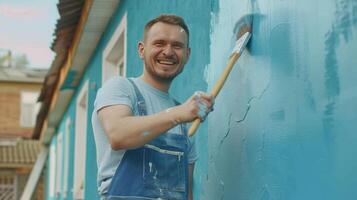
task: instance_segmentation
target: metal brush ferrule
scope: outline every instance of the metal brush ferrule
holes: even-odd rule
[[[236,42],[236,44],[232,52],[233,55],[233,53],[237,53],[241,54],[248,42],[251,36],[251,33],[249,32],[247,32],[243,34]]]

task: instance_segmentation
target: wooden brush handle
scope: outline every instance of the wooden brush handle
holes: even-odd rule
[[[237,61],[241,54],[239,53],[233,53],[230,58],[228,63],[223,72],[221,76],[217,81],[214,86],[211,92],[212,97],[216,97],[219,93],[223,86],[233,67],[236,62]],[[201,122],[202,121],[198,118],[196,118],[192,124],[189,130],[188,134],[189,136],[193,136],[197,130]]]

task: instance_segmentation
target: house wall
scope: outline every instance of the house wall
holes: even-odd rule
[[[208,121],[208,147],[200,146],[202,152],[208,152],[208,161],[200,168],[200,199],[210,200],[225,199],[259,199],[263,200],[276,199],[300,200],[305,199],[357,199],[355,187],[357,180],[356,138],[357,103],[357,73],[355,53],[357,49],[357,2],[352,0],[329,1],[285,0],[221,0],[212,15],[211,50],[211,57],[206,79],[210,89],[226,63],[234,43],[234,26],[238,19],[247,13],[255,13],[252,40],[248,48],[236,65],[220,95],[216,100],[215,109]],[[200,134],[199,139],[207,136]]]
[[[306,0],[266,0],[176,1],[157,0],[155,4],[148,0],[134,1],[122,0],[88,65],[82,81],[77,90],[79,91],[85,81],[89,80],[89,108],[88,123],[85,199],[97,199],[95,174],[97,170],[96,165],[94,140],[90,120],[90,115],[96,93],[101,84],[101,73],[102,53],[124,14],[127,12],[128,27],[127,44],[127,76],[139,76],[142,71],[142,62],[137,55],[136,44],[140,40],[145,22],[162,13],[173,13],[183,16],[190,27],[192,55],[182,74],[174,83],[171,91],[178,100],[183,101],[197,90],[210,90],[224,68],[234,46],[235,38],[234,28],[238,19],[248,13],[255,13],[253,25],[253,37],[246,51],[235,66],[227,82],[216,101],[215,110],[202,125],[196,136],[199,158],[195,168],[194,193],[195,199],[265,199],[357,199],[357,193],[354,189],[357,175],[355,171],[357,160],[353,158],[357,150],[353,145],[356,137],[353,131],[357,125],[353,122],[357,120],[356,91],[357,59],[352,59],[357,48],[356,34],[357,18],[357,2],[352,0],[328,1],[318,0],[312,3]],[[65,123],[65,118],[69,116],[74,120],[76,96],[75,95],[61,123]],[[74,136],[71,140],[72,153],[74,148]],[[69,167],[73,172],[73,156]]]
[[[207,84],[204,79],[204,73],[205,67],[209,62],[209,32],[211,4],[203,0],[181,2],[183,1],[174,1],[172,2],[163,0],[157,1],[153,4],[151,0],[131,1],[124,1],[120,2],[120,7],[114,15],[96,50],[89,64],[83,80],[90,80],[89,102],[90,112],[91,114],[96,93],[101,84],[101,70],[102,56],[103,51],[125,13],[127,12],[127,62],[126,64],[128,77],[138,76],[141,74],[143,63],[139,58],[137,52],[137,43],[142,39],[143,29],[147,21],[163,13],[173,13],[184,17],[190,29],[190,46],[192,50],[191,58],[184,71],[174,83],[171,89],[172,94],[180,101],[183,101],[193,94],[197,90],[206,90]],[[95,148],[91,124],[89,119],[87,128],[88,132],[88,146],[87,156],[88,154],[86,177],[91,177],[86,180],[85,198],[90,199],[96,197],[96,180],[92,175],[97,173],[96,161],[92,155],[95,155]],[[203,132],[207,130],[207,125],[203,124],[199,132]],[[191,8],[200,8],[200,15],[196,14],[197,10]],[[198,145],[207,145],[202,141],[198,141]],[[195,74],[194,78],[191,74]]]
[[[123,0],[103,35],[94,53],[87,66],[80,84],[77,88],[74,96],[59,126],[57,133],[64,132],[64,125],[67,117],[75,118],[76,109],[75,105],[78,94],[86,81],[89,81],[89,85],[88,102],[89,108],[87,119],[87,141],[85,191],[85,195],[84,199],[98,199],[96,179],[97,170],[96,163],[96,155],[95,146],[91,124],[91,115],[96,94],[97,91],[101,85],[101,76],[102,53],[125,13],[127,13],[127,33],[127,76],[130,77],[141,75],[143,65],[137,54],[137,43],[141,40],[144,26],[146,22],[162,13],[172,13],[180,15],[184,17],[190,29],[190,45],[192,49],[191,59],[186,66],[184,71],[173,85],[172,90],[173,95],[180,101],[187,99],[194,91],[199,90],[205,91],[207,86],[203,76],[205,67],[208,63],[209,59],[209,34],[210,14],[211,4],[207,4],[205,0],[192,1],[188,2],[159,0],[153,4],[151,0],[131,1]],[[71,138],[71,150],[72,154],[70,159],[70,181],[69,186],[73,188],[73,163],[75,136],[74,138],[75,122],[73,122]],[[193,7],[201,9],[202,14],[197,15]],[[206,124],[202,124],[200,131],[207,131]],[[48,194],[48,186],[46,190],[47,199],[51,199]],[[65,199],[73,199],[72,193]],[[64,199],[62,193],[58,199]],[[51,145],[55,145],[55,138],[54,141]],[[192,74],[197,74],[193,78]]]
[[[58,129],[55,135],[52,140],[50,145],[57,145],[57,138],[58,134],[62,134],[63,141],[62,152],[62,158],[56,158],[61,162],[62,166],[61,186],[61,193],[56,197],[50,196],[49,191],[49,181],[50,177],[49,173],[50,167],[49,156],[46,165],[46,177],[45,182],[46,180],[45,195],[46,199],[51,200],[51,199],[62,200],[73,200],[73,193],[74,171],[74,162],[75,140],[75,123],[74,119],[75,115],[75,104],[70,104],[61,121]],[[70,126],[69,131],[70,129],[69,140],[69,146],[68,153],[69,151],[68,164],[68,169],[67,184],[67,188],[64,188],[64,182],[65,178],[64,176],[65,160],[64,162],[65,149],[64,147],[66,123],[69,118],[70,122]]]
[[[0,136],[19,136],[27,138],[31,137],[32,135],[33,128],[25,128],[20,126],[21,108],[21,91],[39,92],[42,86],[41,84],[27,83],[19,83],[1,82],[0,85]]]

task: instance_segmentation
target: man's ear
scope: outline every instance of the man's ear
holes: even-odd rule
[[[185,65],[187,63],[190,57],[191,52],[191,48],[189,47],[187,47],[186,56],[186,60]]]
[[[142,59],[144,58],[144,42],[140,41],[138,44],[137,48],[138,48],[139,57]]]

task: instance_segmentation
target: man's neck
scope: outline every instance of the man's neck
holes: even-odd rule
[[[155,88],[159,90],[167,93],[170,87],[172,81],[157,80],[150,76],[144,74],[140,76],[140,79],[144,81],[149,84]]]

